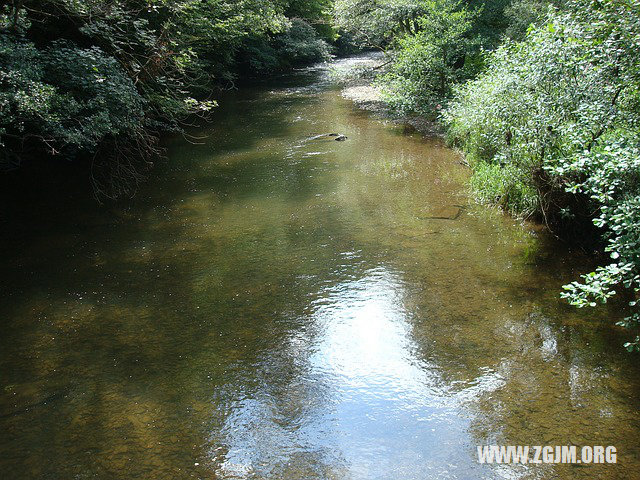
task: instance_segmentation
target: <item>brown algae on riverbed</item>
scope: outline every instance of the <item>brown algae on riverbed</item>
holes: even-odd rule
[[[492,210],[474,206],[465,194],[467,171],[439,139],[427,139],[357,109],[326,81],[322,69],[282,78],[280,87],[264,86],[232,94],[222,102],[205,145],[192,145],[178,139],[170,143],[169,159],[115,221],[89,201],[73,203],[73,211],[50,211],[51,224],[24,236],[19,222],[5,228],[0,344],[0,362],[3,375],[0,463],[5,478],[426,479],[563,478],[632,479],[640,467],[639,366],[621,347],[626,333],[612,326],[621,315],[615,308],[578,312],[557,298],[562,285],[589,267],[549,239]],[[474,446],[486,443],[512,445],[616,445],[617,465],[479,465]],[[304,139],[330,132],[345,133],[350,141],[318,144]]]

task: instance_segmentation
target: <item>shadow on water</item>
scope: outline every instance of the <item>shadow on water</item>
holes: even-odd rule
[[[44,206],[35,227],[15,213],[4,221],[0,350],[3,392],[0,404],[0,467],[7,478],[200,478],[303,479],[632,478],[638,467],[638,366],[620,347],[625,334],[611,325],[622,315],[615,308],[586,312],[572,310],[558,300],[559,287],[587,268],[588,261],[568,256],[536,230],[470,203],[463,188],[467,173],[441,141],[403,134],[403,129],[357,111],[329,85],[322,70],[313,70],[229,95],[217,112],[214,126],[191,132],[209,134],[198,146],[177,138],[166,139],[169,154],[132,202],[102,210],[89,201],[68,201],[63,210]],[[485,466],[475,460],[475,444],[617,445],[618,465]],[[331,131],[348,135],[344,143],[314,137]]]

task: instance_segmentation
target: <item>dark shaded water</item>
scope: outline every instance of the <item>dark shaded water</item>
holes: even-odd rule
[[[172,139],[169,156],[134,200],[123,208],[101,208],[84,199],[57,209],[45,201],[34,205],[38,226],[21,224],[15,215],[3,225],[2,300],[0,307],[0,367],[3,391],[0,406],[0,471],[3,478],[96,479],[355,479],[637,478],[640,465],[640,367],[621,347],[627,334],[611,326],[620,315],[613,310],[575,311],[558,300],[559,288],[585,268],[552,242],[496,212],[471,205],[463,189],[467,173],[456,154],[437,140],[425,139],[354,109],[328,82],[322,68],[283,78],[279,87],[244,90],[226,99],[202,146]],[[618,465],[575,465],[485,466],[477,463],[476,444],[540,445],[616,445]],[[349,135],[347,142],[310,138],[331,131]]]

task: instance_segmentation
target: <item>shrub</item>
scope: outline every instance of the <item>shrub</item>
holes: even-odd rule
[[[113,58],[107,56],[97,47],[82,49],[65,42],[56,42],[43,51],[37,50],[32,43],[12,35],[0,34],[0,61],[8,68],[0,73],[1,90],[0,95],[0,124],[5,142],[11,140],[15,143],[29,137],[40,139],[52,153],[75,154],[79,152],[92,152],[106,136],[128,135],[143,128],[145,100],[138,93],[131,80]]]
[[[282,62],[291,66],[295,65],[308,64],[326,60],[330,58],[330,53],[328,44],[323,40],[319,38],[314,28],[305,21],[297,18],[292,20],[290,27],[276,39],[275,43],[276,49],[282,59]]]
[[[532,29],[522,43],[507,43],[489,57],[487,71],[471,82],[456,89],[455,98],[444,115],[451,139],[469,155],[475,170],[473,182],[477,190],[496,190],[500,179],[511,176],[522,181],[523,192],[536,192],[537,201],[532,204],[553,229],[563,219],[589,215],[604,237],[612,262],[566,286],[563,296],[578,307],[593,306],[608,299],[621,287],[640,292],[640,184],[640,58],[637,53],[640,46],[640,2],[625,0],[574,2],[570,13],[552,13],[544,26]],[[517,212],[521,209],[520,196],[506,198],[505,206]],[[640,314],[636,311],[622,323],[629,325],[640,321]],[[640,347],[640,338],[625,345],[631,349]]]
[[[472,49],[472,43],[467,34],[471,31],[474,14],[463,8],[459,0],[429,0],[419,2],[424,11],[416,22],[418,27],[417,32],[408,33],[398,41],[395,61],[388,74],[381,77],[379,82],[390,105],[403,114],[414,112],[429,116],[433,116],[438,104],[449,96],[452,85],[467,77],[471,73],[465,68],[467,56]]]

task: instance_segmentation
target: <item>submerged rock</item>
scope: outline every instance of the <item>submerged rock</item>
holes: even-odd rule
[[[317,140],[322,139],[327,139],[332,138],[336,141],[344,141],[348,139],[347,135],[336,133],[326,133],[324,134],[316,135],[308,138],[307,141]]]
[[[450,206],[444,206],[438,207],[429,212],[432,214],[428,215],[419,216],[418,218],[425,220],[431,220],[435,219],[446,220],[457,220],[461,214],[464,207],[456,205]]]

